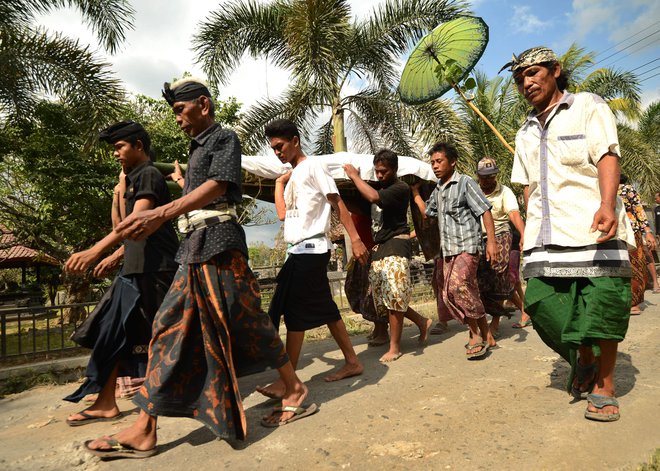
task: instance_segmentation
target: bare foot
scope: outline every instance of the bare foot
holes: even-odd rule
[[[257,386],[256,390],[263,395],[272,399],[283,399],[286,392],[286,388],[282,380],[278,378],[278,380],[271,384],[265,387]]]
[[[383,355],[379,360],[380,362],[387,363],[395,361],[401,357],[403,353],[399,352],[391,352],[389,351]]]
[[[111,437],[105,436],[92,441],[86,446],[93,450],[111,450],[112,448],[108,443],[109,438],[117,440],[120,444],[127,445],[137,450],[144,451],[151,450],[156,446],[157,440],[156,427],[155,418],[149,416],[142,411],[137,421],[130,427],[119,432]]]
[[[361,363],[357,362],[352,364],[347,363],[341,368],[336,372],[324,378],[325,382],[332,382],[362,374],[364,368]]]
[[[430,335],[440,335],[445,333],[449,331],[449,327],[447,323],[448,322],[438,321],[434,327],[429,331]]]
[[[282,398],[282,408],[290,406],[297,407],[301,407],[308,396],[308,388],[301,382],[299,382],[294,390],[289,393],[285,393]],[[272,423],[284,422],[292,418],[296,414],[293,412],[285,412],[281,410],[281,408],[277,408],[268,416],[264,416],[263,419],[265,422]]]
[[[425,318],[425,321],[421,327],[419,327],[420,334],[418,339],[419,343],[419,344],[424,345],[427,343],[429,333],[431,329],[433,322],[431,319]]]
[[[104,418],[112,418],[116,417],[120,415],[120,410],[116,406],[108,410],[96,409],[92,408],[95,406],[90,406],[90,408],[84,410],[85,414],[93,417]],[[79,413],[75,413],[68,416],[67,420],[70,422],[82,421],[89,420],[89,417],[84,416]]]

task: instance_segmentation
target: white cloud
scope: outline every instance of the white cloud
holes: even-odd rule
[[[531,12],[531,7],[516,5],[513,8],[513,15],[511,22],[513,28],[515,32],[526,33],[535,33],[543,31],[550,26],[550,22],[544,22]]]
[[[639,31],[655,23],[660,17],[660,3],[656,0],[628,0],[624,2],[617,0],[573,0],[571,12],[566,15],[573,27],[571,35],[574,41],[581,41],[589,34],[593,32],[601,32],[614,43],[619,43]],[[635,17],[630,19],[631,13]],[[654,31],[650,28],[649,32]]]

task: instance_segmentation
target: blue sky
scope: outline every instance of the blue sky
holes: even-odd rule
[[[516,53],[537,45],[546,45],[562,55],[574,41],[586,49],[597,53],[598,67],[603,66],[632,70],[640,74],[643,106],[660,98],[660,74],[660,45],[660,0],[565,0],[543,1],[478,0],[471,2],[475,14],[482,17],[490,27],[490,41],[477,67],[492,76]],[[168,0],[166,9],[162,0],[132,0],[132,4],[136,10],[135,29],[128,33],[126,42],[118,54],[106,57],[129,91],[159,97],[162,83],[187,71],[203,76],[190,51],[190,39],[197,30],[197,26],[210,12],[230,2],[222,0],[195,0],[193,9],[189,0]],[[245,109],[262,97],[278,95],[288,84],[289,74],[270,65],[264,60],[245,59],[221,90],[222,98],[235,96]],[[98,50],[98,46],[93,36],[80,21],[76,11],[62,10],[39,17],[38,23],[54,31],[60,31]],[[270,226],[246,228],[248,242],[263,241],[270,246],[280,224]],[[383,0],[350,0],[354,15],[363,17]]]

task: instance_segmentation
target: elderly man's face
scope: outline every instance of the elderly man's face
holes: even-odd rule
[[[556,81],[562,71],[557,63],[553,68],[549,69],[542,65],[533,65],[515,73],[514,78],[518,90],[535,109],[538,112],[542,112],[551,102],[553,96],[558,90]]]

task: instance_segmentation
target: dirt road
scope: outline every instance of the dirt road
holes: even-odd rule
[[[364,336],[353,338],[359,357],[366,367],[363,376],[336,383],[324,383],[323,376],[341,363],[341,355],[333,341],[312,342],[304,347],[300,376],[311,388],[310,400],[321,406],[319,414],[275,430],[260,427],[259,420],[274,404],[253,391],[256,384],[265,384],[274,376],[271,371],[240,380],[248,418],[249,437],[246,442],[230,443],[215,440],[212,433],[191,419],[162,418],[159,423],[159,455],[146,460],[102,462],[81,450],[82,441],[119,430],[134,419],[134,414],[113,423],[92,424],[77,428],[67,427],[64,418],[81,407],[60,401],[74,386],[41,387],[0,400],[0,468],[10,470],[120,470],[129,465],[136,470],[176,470],[215,469],[250,470],[400,469],[404,470],[481,469],[560,470],[633,469],[660,446],[660,344],[660,296],[647,292],[647,306],[642,315],[632,319],[626,342],[621,343],[617,371],[617,387],[621,405],[622,420],[614,423],[596,423],[583,419],[585,402],[576,403],[563,391],[568,372],[567,365],[542,343],[532,329],[517,330],[510,327],[512,321],[503,321],[501,344],[486,360],[470,362],[463,357],[467,331],[453,323],[451,333],[432,338],[426,349],[416,347],[416,330],[409,326],[404,332],[404,356],[387,367],[377,362],[383,348],[367,348]],[[136,412],[130,401],[120,401],[121,409]]]

